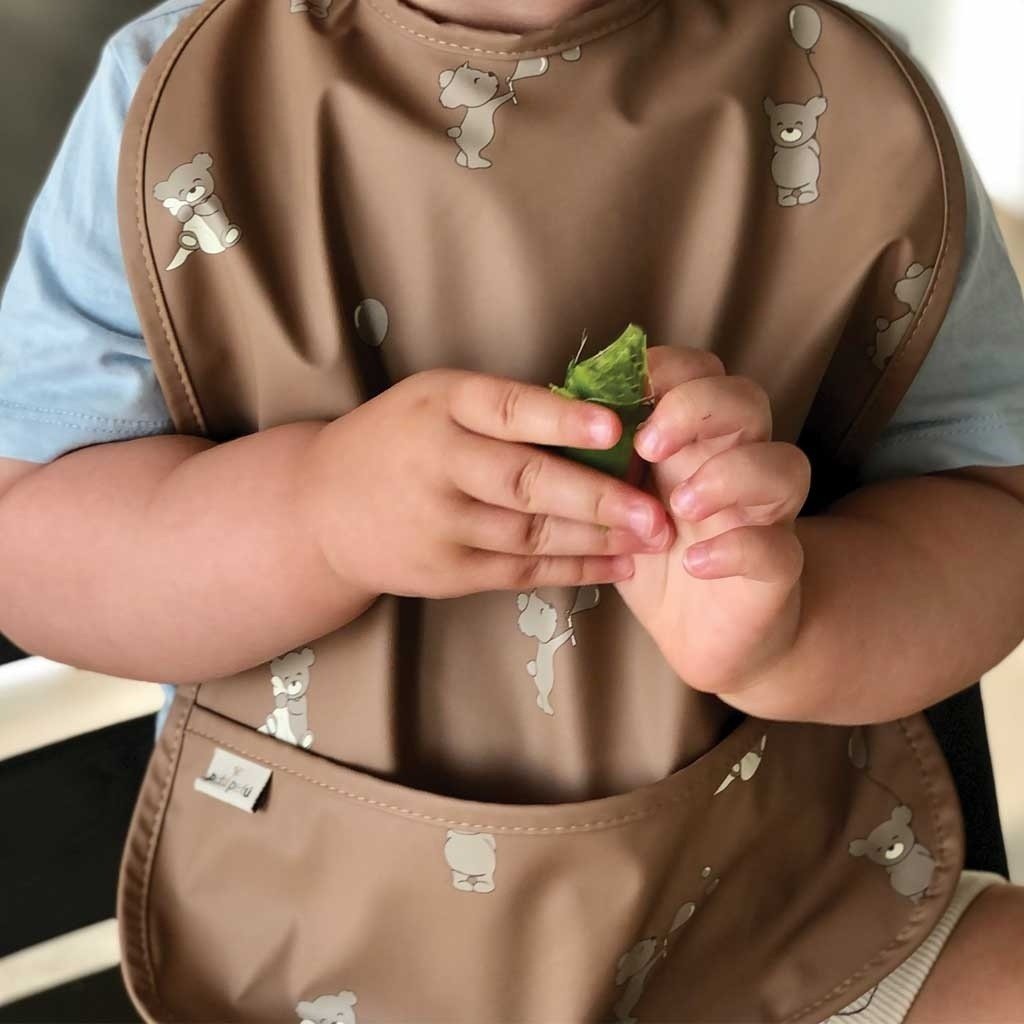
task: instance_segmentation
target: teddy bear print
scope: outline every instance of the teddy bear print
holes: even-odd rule
[[[537,705],[548,716],[554,715],[554,710],[549,699],[555,683],[555,658],[558,651],[574,637],[574,627],[570,624],[568,628],[557,635],[558,623],[558,610],[541,598],[535,590],[528,594],[523,593],[517,594],[517,606],[520,612],[517,625],[522,634],[538,642],[536,657],[527,663],[527,672],[534,680],[537,690]]]
[[[825,97],[814,97],[806,103],[777,103],[769,96],[764,102],[764,108],[771,125],[771,132],[775,147],[772,165],[772,173],[776,185],[779,205],[785,207],[811,204],[819,198],[819,182],[821,171],[821,148],[816,136],[819,118],[825,113],[828,105]]]
[[[290,653],[271,662],[272,685],[275,707],[258,731],[294,745],[307,749],[312,745],[314,737],[309,728],[307,694],[310,682],[310,667],[315,663],[315,654],[309,647],[301,651]]]
[[[786,102],[778,104],[769,96],[764,101],[764,110],[769,119],[772,139],[775,145],[771,173],[776,185],[779,206],[786,207],[809,205],[819,198],[819,181],[821,173],[821,148],[817,137],[818,121],[828,108],[828,102],[824,97],[821,81],[812,58],[823,29],[821,16],[813,6],[800,3],[789,10],[789,29],[794,42],[804,53],[811,73],[817,83],[819,93],[806,102]]]
[[[501,94],[498,76],[491,72],[470,67],[468,61],[458,68],[444,70],[439,77],[440,103],[447,109],[468,108],[461,125],[448,128],[448,134],[457,144],[459,151],[456,156],[456,163],[461,167],[472,169],[484,169],[492,166],[491,161],[482,156],[482,151],[493,141],[495,134],[495,115],[500,108],[510,101],[518,103],[514,83],[521,79],[541,76],[547,72],[549,65],[548,57],[519,60],[512,75],[506,78],[508,92]]]
[[[485,894],[495,891],[494,875],[496,868],[496,841],[494,835],[487,833],[475,833],[447,830],[444,847],[445,860],[451,870],[452,886],[459,891]]]
[[[667,936],[661,939],[655,936],[642,939],[620,958],[617,965],[616,987],[625,986],[613,1010],[617,1024],[637,1024],[637,1019],[633,1013],[644,993],[651,973],[658,963],[668,957],[671,945],[683,927],[691,920],[705,899],[717,889],[720,880],[708,865],[702,869],[701,876],[705,883],[702,895],[696,900],[688,900],[681,905],[675,914]]]
[[[215,193],[215,181],[210,172],[214,160],[209,154],[199,153],[191,162],[178,166],[166,179],[155,186],[154,195],[182,226],[178,239],[178,252],[166,269],[171,272],[183,265],[192,253],[199,250],[212,255],[219,254],[238,244],[242,236],[241,229],[230,222],[222,203]]]
[[[613,1009],[616,1021],[620,1024],[637,1024],[638,1019],[632,1014],[643,995],[650,974],[659,961],[667,957],[667,947],[656,937],[648,937],[639,941],[618,960],[615,985],[618,987],[625,986]]]
[[[660,962],[669,956],[670,940],[652,936],[641,940],[617,961],[616,987],[625,986],[613,1009],[617,1024],[637,1024],[638,1020],[633,1014],[644,993],[651,973]],[[672,934],[689,921],[696,911],[698,905],[692,901],[681,905],[672,926]]]
[[[294,1010],[304,1024],[358,1024],[356,1015],[353,1008],[358,1001],[356,995],[350,991],[343,991],[335,995],[323,995],[311,1001],[300,1001]]]
[[[879,370],[884,370],[904,339],[924,301],[933,278],[934,268],[915,263],[908,268],[905,275],[896,285],[894,290],[896,297],[910,309],[905,315],[893,322],[881,317],[876,322],[877,334],[873,344],[869,346],[869,356]]]
[[[899,806],[893,812],[890,819],[875,828],[866,839],[855,839],[849,846],[850,855],[857,858],[865,856],[872,862],[884,867],[889,876],[892,887],[896,892],[918,903],[931,883],[936,864],[929,850],[917,841],[910,825],[912,813],[909,807]]]
[[[763,734],[757,746],[743,756],[739,762],[733,765],[729,773],[719,786],[714,795],[718,795],[728,788],[737,779],[743,782],[749,782],[757,772],[761,764],[766,745],[767,736]]]
[[[309,13],[318,18],[325,19],[328,15],[334,0],[291,0],[291,13]]]

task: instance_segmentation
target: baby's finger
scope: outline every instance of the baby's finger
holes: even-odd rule
[[[547,515],[580,522],[629,530],[645,539],[660,537],[670,526],[667,510],[656,498],[610,476],[531,446],[505,443],[478,436],[467,435],[451,457],[451,480],[465,494],[487,504],[525,513]]]
[[[735,447],[714,456],[705,462],[688,481],[675,489],[670,497],[671,508],[676,515],[691,522],[700,522],[728,508],[735,507],[749,524],[767,525],[794,520],[806,502],[811,480],[810,463],[802,451],[794,445],[768,442]]]
[[[735,376],[703,377],[684,383],[672,389],[659,401],[650,417],[637,434],[635,444],[638,453],[649,462],[658,463],[666,460],[688,445],[708,439],[736,435],[736,444],[769,440],[772,432],[772,419],[770,402],[765,391],[751,379]]]
[[[539,514],[531,515],[471,501],[460,518],[461,533],[458,540],[467,547],[507,554],[563,556],[612,556],[620,554],[651,553],[662,550],[670,543],[675,531],[668,531],[657,545],[644,541],[631,531],[605,527]]]
[[[564,557],[504,555],[487,551],[471,552],[465,576],[468,586],[474,591],[513,590],[526,591],[544,587],[572,587],[622,582],[632,577],[635,571],[633,557],[626,555],[611,557]]]
[[[689,547],[684,556],[684,564],[690,575],[698,579],[709,580],[741,577],[760,582],[783,585],[794,585],[803,573],[804,558],[802,544],[789,526],[741,527]]]
[[[505,441],[538,445],[603,450],[612,448],[621,437],[622,425],[616,413],[594,403],[572,400],[539,386],[487,375],[467,373],[458,378],[449,398],[449,412],[456,422],[473,433]]]
[[[725,376],[725,368],[720,358],[713,353],[701,349],[666,346],[658,346],[648,349],[648,369],[655,397],[658,400],[678,385],[700,378]]]

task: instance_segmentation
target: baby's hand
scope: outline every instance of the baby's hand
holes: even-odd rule
[[[657,406],[636,439],[636,449],[652,466],[653,489],[672,512],[676,541],[666,553],[637,556],[635,575],[617,588],[682,679],[694,687],[725,696],[750,684],[760,669],[789,648],[799,620],[803,551],[792,527],[809,493],[810,465],[795,445],[771,442],[772,420],[768,395],[749,379],[727,375],[717,357],[699,350],[655,348],[648,353]]]
[[[621,435],[621,423],[609,409],[560,397],[546,388],[466,371],[436,370],[415,374],[323,429],[295,487],[308,490],[301,504],[329,563],[342,579],[376,593],[442,598],[481,592],[609,583],[629,578],[636,552],[663,550],[672,538],[668,517],[660,501],[632,486],[535,446],[610,449]]]

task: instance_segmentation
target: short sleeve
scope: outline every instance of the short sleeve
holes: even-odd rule
[[[198,3],[172,0],[120,31],[105,47],[96,73],[74,116],[58,154],[26,224],[22,242],[0,304],[0,456],[41,463],[88,445],[173,432],[173,426],[148,356],[126,277],[119,240],[116,197],[117,164],[126,112],[146,65],[183,17]]]
[[[968,202],[965,255],[954,297],[942,328],[918,374],[883,435],[869,453],[861,470],[865,482],[978,466],[1001,467],[1024,465],[1024,297],[998,226],[990,200],[970,159],[964,155]]]

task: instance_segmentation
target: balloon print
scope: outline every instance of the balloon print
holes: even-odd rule
[[[509,81],[516,81],[528,78],[537,77],[546,73],[549,67],[549,61],[547,57],[539,57],[537,58],[524,59],[519,61]]]
[[[790,9],[789,20],[791,32],[796,43],[804,50],[810,52],[817,45],[822,33],[822,23],[820,15],[812,6],[801,4]]]
[[[866,736],[863,727],[856,727],[851,734],[848,745],[848,752],[849,758],[854,767],[864,771],[868,768],[869,756]]]
[[[362,302],[356,309],[354,319],[357,332],[361,339],[368,345],[372,347],[380,347],[386,339],[389,329],[389,315],[385,306],[378,300],[371,298]]]
[[[574,615],[594,609],[600,604],[600,587],[587,586],[578,588],[572,607],[567,616],[568,627],[573,628],[573,619]],[[572,646],[576,646],[576,637],[574,631],[571,638]]]

